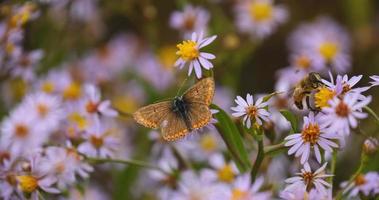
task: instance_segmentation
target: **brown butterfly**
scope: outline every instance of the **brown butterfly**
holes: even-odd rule
[[[141,125],[151,128],[160,128],[164,139],[168,141],[176,140],[183,137],[193,130],[200,128],[206,125],[210,122],[212,115],[209,106],[211,104],[214,94],[215,86],[213,78],[209,77],[199,81],[185,92],[182,96],[178,96],[170,101],[164,101],[143,107],[136,111],[133,115],[134,119]]]

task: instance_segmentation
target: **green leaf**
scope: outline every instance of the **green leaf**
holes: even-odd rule
[[[245,147],[243,143],[243,138],[239,132],[237,127],[227,113],[216,105],[212,104],[211,108],[219,111],[218,113],[214,114],[215,118],[219,121],[215,125],[219,132],[227,147],[230,152],[233,159],[237,165],[237,166],[241,172],[245,172],[251,168],[251,162],[249,161],[249,157]]]
[[[296,116],[291,112],[287,110],[281,110],[280,112],[282,115],[283,116],[290,122],[293,134],[294,133],[299,132],[298,129],[298,120]]]

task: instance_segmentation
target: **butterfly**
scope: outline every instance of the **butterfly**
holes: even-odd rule
[[[198,129],[208,124],[212,117],[209,107],[213,99],[215,87],[214,81],[212,77],[208,77],[200,80],[191,87],[181,96],[177,96],[173,100],[160,102],[148,105],[137,110],[133,115],[135,121],[144,126],[150,128],[161,128],[162,136],[164,140],[173,141],[181,138],[185,136],[190,132],[196,129]]]

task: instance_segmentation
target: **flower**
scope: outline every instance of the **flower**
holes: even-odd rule
[[[105,127],[105,125],[97,120],[96,119],[95,123],[87,128],[83,137],[86,140],[77,147],[79,152],[89,156],[96,157],[113,157],[115,150],[119,143],[117,139],[112,135],[112,129]]]
[[[236,24],[238,28],[241,32],[250,34],[253,37],[263,38],[269,35],[276,29],[278,25],[283,23],[287,20],[288,16],[287,10],[282,6],[278,5],[274,5],[273,0],[244,0],[237,4],[235,9],[236,17]]]
[[[292,146],[287,153],[290,155],[296,153],[295,156],[297,157],[301,155],[301,163],[304,164],[308,159],[312,148],[314,151],[315,155],[318,162],[321,163],[321,158],[320,147],[326,151],[331,152],[333,151],[332,147],[336,148],[339,146],[331,140],[339,138],[337,135],[332,133],[326,132],[325,127],[319,124],[316,120],[313,112],[310,112],[309,115],[304,117],[304,124],[301,133],[297,133],[289,135],[285,139],[286,141],[285,146]]]
[[[263,102],[263,97],[259,98],[254,104],[253,97],[253,95],[247,94],[246,98],[246,102],[241,96],[237,96],[235,100],[238,106],[230,108],[235,112],[231,114],[235,117],[242,117],[243,115],[243,122],[246,126],[248,128],[252,127],[251,126],[251,122],[253,121],[257,123],[259,124],[257,125],[262,125],[262,120],[265,121],[269,121],[269,118],[270,114],[265,108],[268,104],[267,102]]]
[[[313,68],[319,72],[327,66],[330,66],[335,72],[345,72],[351,69],[350,52],[350,38],[346,30],[332,20],[326,17],[322,17],[317,19],[315,22],[301,25],[299,28],[292,33],[289,39],[290,48],[292,52],[304,53],[305,51],[312,61]]]
[[[374,86],[378,86],[379,84],[379,76],[377,75],[373,75],[369,77],[374,81],[369,82],[371,83],[371,87]]]
[[[341,183],[341,187],[345,188],[344,193],[350,192],[349,193],[349,197],[354,197],[358,195],[361,192],[366,196],[379,194],[379,174],[376,172],[369,172],[365,174],[360,174],[355,177],[354,181],[350,183],[347,181]]]
[[[331,186],[330,184],[323,180],[325,178],[333,176],[333,175],[328,174],[324,174],[324,171],[326,167],[327,163],[325,163],[318,169],[314,172],[312,172],[312,171],[309,164],[305,163],[300,173],[297,173],[297,176],[286,179],[285,182],[290,185],[285,188],[294,187],[295,184],[304,184],[306,187],[306,191],[310,191],[313,187],[314,188],[319,192],[322,194],[326,195],[327,193],[327,189],[325,188],[330,188]]]
[[[200,49],[208,45],[216,39],[216,35],[210,37],[204,38],[201,32],[199,35],[194,32],[190,40],[186,40],[181,43],[177,45],[178,50],[176,53],[179,57],[175,63],[175,66],[181,69],[189,62],[189,67],[188,76],[191,74],[193,69],[194,69],[197,78],[202,78],[202,71],[201,67],[207,70],[213,68],[213,64],[207,60],[210,60],[216,58],[213,54],[202,52],[200,52]]]
[[[185,37],[190,36],[190,33],[203,31],[207,29],[207,25],[210,17],[208,11],[201,7],[195,7],[191,5],[186,5],[183,11],[182,12],[178,11],[173,12],[170,17],[170,25],[171,27],[180,31],[184,34]]]
[[[112,107],[111,109],[111,104],[109,100],[107,100],[101,101],[101,94],[99,89],[95,86],[91,84],[89,84],[84,86],[85,97],[81,99],[81,106],[85,113],[86,113],[91,116],[98,116],[99,114],[104,116],[111,117],[115,117],[119,114]]]
[[[212,176],[214,180],[217,180],[222,182],[231,183],[239,172],[234,162],[226,162],[222,154],[214,154],[209,158],[209,162],[210,166],[214,168],[214,170],[206,170],[206,171],[211,178]]]
[[[40,60],[42,59],[43,55],[43,51],[41,50],[34,50],[34,51],[27,53],[22,53],[17,59],[13,59],[10,64],[11,65],[13,66],[11,71],[13,76],[16,77],[20,77],[26,81],[30,81],[34,79],[35,77],[34,71],[36,66],[38,66]]]
[[[227,199],[234,200],[267,200],[271,199],[271,192],[268,191],[264,192],[259,192],[259,191],[263,184],[265,178],[261,177],[257,178],[253,184],[251,186],[250,175],[248,174],[243,174],[239,176],[238,176],[234,182],[233,181],[232,186],[229,191],[228,189]]]
[[[302,182],[298,182],[287,187],[282,191],[279,193],[280,198],[287,200],[305,200],[303,199],[312,200],[331,200],[332,198],[332,190],[327,188],[326,192],[322,193],[318,191],[318,190],[314,188],[312,189],[308,192],[306,189],[306,185]]]
[[[319,121],[321,123],[326,127],[328,132],[333,132],[337,133],[341,135],[348,135],[350,132],[350,128],[356,128],[358,124],[357,119],[362,119],[367,117],[366,113],[362,112],[362,108],[370,103],[371,99],[371,95],[362,100],[358,99],[360,93],[354,93],[352,94],[347,94],[341,99],[335,96],[329,103],[330,107],[324,107],[320,116]]]

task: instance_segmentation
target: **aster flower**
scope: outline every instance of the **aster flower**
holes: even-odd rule
[[[350,183],[348,181],[344,182],[341,183],[341,187],[345,188],[343,193],[349,193],[349,197],[355,197],[361,192],[366,196],[374,195],[379,194],[379,174],[376,172],[369,172],[365,174],[359,174],[359,175],[355,177],[354,181]]]
[[[331,189],[327,189],[327,191],[322,193],[318,191],[318,190],[314,188],[312,189],[308,192],[306,189],[306,185],[302,182],[298,182],[287,187],[282,191],[281,191],[279,195],[281,199],[288,200],[305,200],[303,199],[311,200],[331,200],[332,198],[332,191]]]
[[[194,32],[190,40],[186,40],[181,43],[177,45],[178,50],[176,54],[181,57],[175,62],[175,66],[181,69],[189,62],[189,66],[188,77],[194,69],[197,79],[202,77],[202,67],[207,70],[213,68],[213,64],[207,60],[213,60],[216,57],[212,54],[203,52],[200,52],[200,49],[210,44],[216,39],[217,35],[211,37],[203,38],[202,32],[199,35]]]
[[[263,102],[263,97],[259,98],[254,104],[253,95],[247,94],[246,99],[245,101],[241,96],[237,96],[235,100],[238,106],[230,108],[235,112],[231,114],[235,117],[242,117],[243,115],[243,123],[247,126],[245,127],[250,128],[252,122],[255,122],[262,126],[262,121],[269,121],[269,118],[270,114],[265,108],[268,104],[268,102]]]
[[[321,163],[321,157],[320,148],[332,153],[333,149],[331,148],[336,148],[339,146],[331,140],[339,138],[336,134],[328,132],[325,126],[320,125],[315,118],[314,113],[310,111],[309,115],[304,117],[304,124],[301,133],[297,133],[289,135],[285,139],[286,141],[285,146],[293,146],[289,149],[288,154],[290,155],[295,153],[295,157],[301,156],[301,163],[303,164],[307,162],[312,149],[313,149],[315,155],[318,162]]]
[[[91,116],[98,116],[99,114],[104,116],[111,117],[115,117],[119,114],[112,108],[111,107],[111,102],[108,100],[101,101],[101,95],[100,91],[96,86],[89,84],[84,86],[84,90],[85,94],[84,98],[82,98],[81,102],[81,106],[85,113],[86,113]]]
[[[25,80],[28,81],[32,81],[35,77],[35,73],[34,75],[35,68],[39,63],[43,56],[43,51],[41,50],[34,50],[34,51],[27,53],[23,53],[16,59],[12,59],[12,61],[8,64],[12,66],[11,74],[15,77],[20,77]]]
[[[378,86],[379,84],[379,76],[377,75],[373,75],[369,77],[373,80],[369,83],[371,84],[371,88],[373,86]]]
[[[109,128],[105,127],[105,125],[96,120],[95,123],[87,128],[84,135],[85,142],[81,143],[78,147],[79,152],[92,157],[113,157],[114,154],[119,143],[117,139],[112,134],[112,130]]]
[[[334,71],[339,72],[345,72],[351,69],[350,52],[350,39],[348,34],[346,30],[336,23],[330,19],[325,17],[323,17],[318,19],[312,23],[302,25],[290,36],[289,43],[290,47],[293,52],[307,52],[308,55],[310,55],[313,62],[314,68],[320,70],[326,66],[331,66]]]
[[[324,174],[324,171],[326,167],[327,163],[325,163],[318,169],[314,172],[312,172],[312,171],[309,164],[305,163],[300,173],[297,173],[297,176],[290,178],[286,179],[285,183],[290,184],[287,188],[297,184],[301,184],[305,185],[306,189],[306,191],[310,191],[313,187],[314,188],[320,193],[324,195],[327,195],[327,188],[331,188],[331,185],[324,180],[322,179],[329,177],[334,176],[329,174]]]
[[[362,108],[370,103],[371,99],[371,96],[369,96],[363,100],[359,100],[359,93],[354,93],[352,94],[346,94],[342,99],[335,97],[329,102],[330,107],[324,107],[320,116],[319,120],[323,125],[328,127],[328,132],[335,132],[341,135],[348,135],[350,132],[350,128],[356,128],[358,124],[358,119],[362,119],[367,117],[366,113],[362,112]]]
[[[274,5],[273,0],[244,0],[236,5],[236,24],[238,28],[241,32],[250,34],[253,37],[263,38],[269,35],[276,29],[278,25],[283,24],[287,20],[288,14],[287,10],[282,6],[278,5]]]
[[[226,162],[222,154],[213,154],[209,159],[209,163],[212,168],[214,168],[214,170],[205,170],[204,172],[209,176],[216,181],[218,180],[219,181],[223,182],[230,183],[234,181],[235,177],[239,172],[239,171],[237,167],[234,162]]]
[[[184,35],[186,37],[190,36],[193,32],[198,32],[203,31],[207,29],[207,25],[210,17],[208,11],[201,7],[195,7],[191,5],[186,5],[183,11],[175,11],[171,14],[170,19],[170,26],[175,29],[180,30]]]
[[[264,182],[264,178],[259,176],[251,186],[250,175],[248,174],[241,174],[243,175],[238,176],[234,182],[233,182],[230,190],[229,190],[227,195],[228,199],[237,200],[268,200],[272,198],[271,195],[272,195],[270,191],[261,192],[259,191],[261,188]]]

